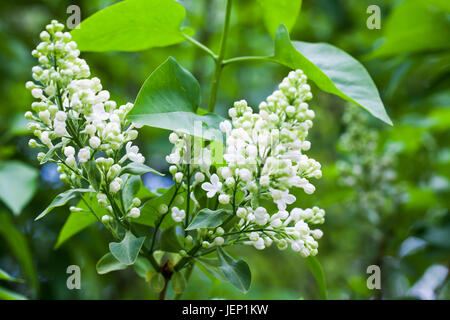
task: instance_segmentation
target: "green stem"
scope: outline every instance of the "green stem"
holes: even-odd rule
[[[225,55],[226,43],[228,35],[231,13],[231,8],[232,0],[227,0],[225,18],[223,30],[220,45],[219,54],[216,59],[215,70],[213,78],[209,100],[208,107],[208,112],[214,112],[217,93],[218,88],[223,65],[222,63]]]
[[[178,193],[179,187],[180,189],[181,184],[179,184],[176,189],[174,194],[168,205],[168,211],[164,214],[163,214],[155,227],[154,232],[152,236],[152,240],[149,252],[150,252],[151,255],[153,252],[154,247],[156,239],[156,236],[158,232],[159,228],[167,214],[170,212],[170,208],[174,200]]]
[[[196,46],[208,54],[215,60],[219,57],[210,49],[206,46],[200,42],[189,36],[185,34],[182,35],[186,38],[187,42],[188,41]]]
[[[224,66],[233,63],[241,62],[254,61],[262,61],[275,62],[274,59],[268,56],[242,56],[240,57],[236,57],[224,60],[223,59],[222,65]]]
[[[185,225],[185,229],[188,227],[189,223],[190,205],[190,183],[191,177],[190,166],[191,165],[187,164],[187,197],[186,210]]]

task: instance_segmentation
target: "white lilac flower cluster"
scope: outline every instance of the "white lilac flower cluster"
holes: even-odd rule
[[[254,113],[244,100],[236,102],[229,110],[231,121],[225,121],[220,124],[220,129],[227,135],[223,158],[225,162],[216,167],[211,165],[212,152],[209,147],[192,149],[193,137],[172,133],[169,139],[174,145],[173,152],[165,159],[172,165],[170,169],[175,181],[184,185],[191,182],[184,179],[185,165],[190,164],[190,175],[194,177],[194,186],[199,183],[207,198],[217,198],[217,204],[224,208],[230,208],[238,218],[233,230],[229,230],[228,234],[239,234],[237,242],[252,245],[258,249],[263,249],[275,242],[280,249],[290,248],[304,256],[315,255],[318,251],[317,239],[321,238],[322,231],[313,227],[324,222],[324,210],[317,207],[307,209],[293,208],[288,212],[288,205],[293,205],[297,198],[289,192],[294,188],[302,188],[306,194],[311,194],[316,190],[310,179],[322,177],[321,164],[304,154],[312,146],[306,139],[315,115],[307,103],[312,97],[306,76],[301,70],[291,71],[281,83],[278,89],[259,105],[259,113]],[[222,244],[228,241],[227,233],[220,229],[206,233],[210,241],[203,241],[203,247]],[[172,218],[179,223],[187,215],[180,213],[178,208],[173,208]],[[264,201],[272,202],[277,208],[270,213],[264,206]]]
[[[357,205],[355,209],[359,212],[363,211],[372,222],[380,221],[380,213],[392,211],[395,205],[404,201],[406,194],[402,185],[397,182],[397,175],[395,170],[398,149],[396,145],[392,144],[387,144],[387,148],[383,150],[378,150],[379,135],[377,131],[370,128],[368,118],[364,112],[355,106],[349,106],[346,110],[343,116],[343,121],[346,126],[346,130],[341,136],[339,140],[339,149],[346,155],[346,159],[338,160],[337,167],[340,173],[340,184],[344,186],[351,187],[356,191],[356,200],[351,202]]]
[[[31,54],[39,60],[39,65],[32,68],[33,81],[27,82],[26,86],[31,92],[32,96],[38,100],[32,103],[30,111],[26,112],[25,117],[29,120],[28,127],[38,140],[33,139],[29,140],[29,146],[42,148],[45,152],[40,152],[37,157],[40,162],[52,161],[57,163],[61,179],[74,188],[81,188],[86,181],[92,181],[87,169],[88,162],[93,163],[95,171],[99,173],[96,190],[99,204],[112,211],[111,200],[122,187],[124,182],[119,176],[125,161],[143,163],[144,159],[137,146],[133,146],[131,141],[137,138],[136,126],[124,118],[133,106],[130,102],[120,107],[111,99],[108,90],[103,90],[99,78],[90,78],[90,70],[85,60],[79,58],[80,53],[69,32],[63,32],[64,25],[53,20],[40,35],[42,41]],[[131,208],[125,208],[128,217],[137,218],[140,214],[139,209],[140,201],[136,197]],[[104,222],[109,219],[106,215]],[[124,156],[122,151],[125,145]]]

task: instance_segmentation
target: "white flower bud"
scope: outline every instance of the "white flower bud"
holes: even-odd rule
[[[219,195],[218,199],[219,203],[224,204],[228,204],[230,201],[230,196],[226,194],[222,194],[220,195]]]
[[[247,210],[244,208],[241,207],[237,209],[236,214],[239,218],[243,218],[242,219],[246,217],[247,213]]]
[[[178,141],[179,137],[175,132],[173,132],[169,135],[169,139],[170,143],[174,144]]]
[[[135,207],[139,207],[141,204],[141,200],[138,198],[134,198],[132,201],[132,205]]]
[[[173,165],[169,167],[169,171],[172,175],[176,175],[175,174],[178,170],[178,168],[174,165]]]
[[[139,218],[140,214],[140,209],[139,209],[135,207],[133,207],[130,211],[128,215],[131,218],[135,218],[133,219]]]
[[[110,223],[113,219],[111,216],[107,215],[103,215],[101,219],[102,223],[106,224]]]
[[[195,172],[194,179],[196,183],[202,183],[205,179],[205,177],[203,173],[201,172],[197,172],[196,174]]]
[[[214,243],[218,246],[219,246],[223,245],[225,241],[223,237],[217,237],[214,239]]]
[[[160,214],[164,214],[168,212],[168,206],[166,204],[162,204],[158,207],[158,211]]]
[[[181,182],[183,178],[183,173],[181,172],[177,172],[174,177],[174,178],[177,183],[181,183]]]
[[[261,176],[260,181],[261,186],[265,187],[269,186],[270,182],[270,177],[267,175],[263,175],[265,176]]]
[[[109,189],[111,193],[115,193],[119,191],[121,187],[120,183],[117,181],[115,180],[111,182],[109,186]]]
[[[100,146],[101,142],[100,138],[96,136],[92,136],[89,140],[89,144],[93,149],[97,149]]]

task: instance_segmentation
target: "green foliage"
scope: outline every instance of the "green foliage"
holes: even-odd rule
[[[151,199],[146,202],[141,209],[141,214],[139,218],[134,220],[137,223],[153,227],[158,219],[163,215],[160,212],[160,206],[164,204],[166,205],[174,198],[178,188],[174,185],[166,191],[161,195],[157,197]],[[161,225],[160,229],[164,229],[174,224],[171,223],[166,223]]]
[[[97,263],[96,265],[96,269],[98,274],[105,274],[114,271],[123,270],[127,268],[127,264],[120,262],[114,257],[112,253],[109,252],[103,256]]]
[[[0,280],[10,281],[15,282],[23,282],[23,280],[12,276],[5,271],[0,268]]]
[[[96,197],[89,194],[84,195],[82,200],[78,203],[77,208],[81,209],[81,211],[75,211],[70,214],[62,228],[60,232],[56,243],[54,248],[58,248],[69,239],[75,235],[91,225],[97,221],[101,219],[102,216],[108,214],[107,210],[98,205],[98,202],[96,201]]]
[[[176,294],[181,294],[185,291],[186,287],[186,280],[183,275],[183,274],[179,272],[175,272],[172,276],[171,280],[172,286],[172,288]]]
[[[182,248],[181,244],[176,233],[176,229],[174,226],[163,231],[160,238],[159,244],[162,251],[171,252],[179,252]]]
[[[57,195],[51,203],[40,215],[35,218],[35,220],[38,220],[42,218],[54,209],[54,208],[59,207],[65,205],[68,201],[73,199],[79,196],[80,193],[94,192],[90,189],[70,189],[66,191]]]
[[[149,76],[143,85],[136,99],[134,107],[128,116],[130,120],[139,124],[171,130],[176,130],[197,136],[203,136],[204,132],[210,129],[218,129],[220,122],[224,120],[219,116],[215,114],[209,114],[201,115],[197,114],[197,110],[200,104],[200,85],[190,72],[180,66],[174,58],[170,57]],[[197,129],[195,125],[201,125]],[[223,137],[219,135],[220,139]]]
[[[137,51],[155,47],[160,47],[175,44],[184,41],[183,32],[190,35],[194,32],[190,29],[181,30],[181,24],[185,16],[185,10],[180,4],[172,0],[126,0],[118,3],[99,11],[82,22],[79,29],[74,29],[72,32],[73,39],[77,42],[80,50],[101,52],[108,51]]]
[[[11,210],[16,215],[20,214],[23,209],[31,199],[36,191],[37,186],[38,170],[18,161],[8,161],[0,163],[0,198]]]
[[[144,164],[135,162],[131,162],[122,168],[121,173],[122,174],[127,174],[138,175],[142,175],[146,173],[154,173],[159,175],[163,175],[163,174],[148,166]]]
[[[275,51],[272,59],[277,62],[293,69],[300,68],[308,75],[308,78],[315,82],[318,87],[326,92],[334,94],[344,99],[352,102],[364,108],[377,118],[387,123],[393,125],[385,110],[377,89],[373,81],[367,71],[358,61],[348,54],[341,50],[329,44],[323,43],[310,43],[298,41],[291,42],[290,38],[285,26],[281,25],[278,29],[275,39]]]
[[[214,228],[220,226],[225,220],[231,216],[231,211],[223,209],[213,210],[206,208],[201,210],[200,210],[193,220],[185,230],[193,230],[201,228]]]
[[[0,300],[26,300],[28,299],[24,296],[20,294],[4,288],[0,287]]]
[[[162,274],[157,272],[151,277],[150,281],[150,285],[152,289],[153,290],[157,293],[161,292],[163,290],[165,282],[164,278]]]
[[[109,248],[113,256],[121,263],[126,265],[130,265],[134,264],[143,245],[145,240],[145,237],[136,238],[131,232],[127,231],[124,238],[121,242],[113,242],[109,244]]]
[[[39,290],[39,285],[37,272],[34,264],[32,255],[28,243],[24,234],[16,228],[13,222],[9,216],[4,212],[0,212],[0,234],[21,266],[23,274],[36,292]]]
[[[262,8],[264,24],[272,36],[275,36],[277,29],[280,24],[284,24],[289,32],[294,25],[296,21],[302,5],[302,0],[257,0]]]
[[[366,286],[366,265],[382,262],[382,299],[410,298],[408,291],[428,283],[420,279],[436,276],[427,272],[432,265],[449,266],[449,175],[450,171],[448,69],[449,62],[448,23],[449,2],[444,0],[380,1],[382,30],[370,30],[365,27],[366,10],[371,1],[303,1],[301,18],[297,20],[296,1],[254,1],[234,1],[225,55],[229,60],[250,54],[250,63],[225,63],[222,73],[214,110],[222,116],[236,99],[246,99],[253,108],[269,93],[288,68],[300,66],[317,85],[311,105],[316,114],[316,127],[311,137],[312,151],[323,165],[323,180],[312,197],[304,197],[302,191],[296,194],[302,209],[318,204],[327,211],[327,220],[321,242],[320,260],[327,277],[327,294],[330,299],[375,299],[380,297]],[[21,215],[0,214],[0,236],[6,239],[6,245],[0,247],[0,260],[7,270],[20,270],[20,277],[26,280],[25,284],[8,283],[8,290],[0,288],[0,298],[25,298],[34,286],[28,270],[37,264],[40,279],[51,279],[41,283],[42,290],[33,297],[47,299],[154,299],[148,284],[154,269],[149,260],[140,256],[133,265],[139,277],[132,278],[127,271],[104,277],[88,277],[96,260],[104,253],[111,236],[101,228],[87,228],[97,220],[92,214],[61,214],[39,223],[30,224],[29,219],[34,212],[24,209],[32,195],[19,210],[18,206],[31,188],[37,191],[32,203],[33,211],[41,211],[50,203],[54,190],[62,187],[54,178],[54,165],[48,161],[41,172],[38,191],[36,170],[34,181],[17,188],[17,200],[1,193],[10,192],[19,180],[14,170],[0,173],[0,198],[5,207]],[[198,30],[195,39],[219,54],[224,0],[168,1],[145,1],[144,7],[160,2],[161,7],[152,11],[144,10],[129,19],[124,11],[116,14],[114,24],[100,21],[116,8],[133,7],[137,2],[126,0],[102,10],[106,5],[116,1],[80,0],[83,17],[89,16],[73,34],[91,67],[91,72],[102,79],[118,102],[133,101],[139,88],[151,72],[169,56],[174,56],[201,84],[202,102],[186,111],[188,124],[203,115],[215,62],[207,52],[184,41],[180,25],[187,11],[186,24]],[[364,79],[347,72],[347,53],[359,60],[375,48],[368,58],[378,58],[364,63],[395,126],[391,128],[369,120],[366,125],[380,134],[376,153],[393,143],[399,147],[398,162],[395,172],[399,181],[406,184],[406,201],[375,225],[368,223],[367,212],[351,201],[360,187],[371,190],[373,186],[342,187],[338,183],[340,176],[335,164],[338,159],[355,157],[351,152],[335,152],[337,139],[344,129],[341,116],[347,100],[356,102],[366,108],[380,106],[376,90],[357,86],[370,102],[359,100],[347,92],[354,81],[364,83]],[[23,135],[27,133],[23,113],[32,102],[22,83],[30,77],[30,67],[35,63],[29,53],[38,31],[50,19],[67,20],[66,12],[50,5],[29,7],[18,1],[0,3],[2,30],[0,34],[0,90],[4,103],[0,111],[0,158],[3,164],[14,160],[35,167],[35,150],[28,149]],[[298,257],[286,251],[279,253],[271,248],[261,252],[245,246],[236,246],[232,251],[252,265],[252,286],[245,295],[234,287],[225,276],[215,252],[195,259],[195,267],[182,298],[189,299],[290,299],[323,297],[323,291],[307,280],[309,259],[300,264]],[[144,183],[157,191],[155,195],[142,185],[137,193],[142,200],[141,216],[135,220],[139,235],[152,235],[156,224],[162,221],[159,229],[170,229],[174,224],[169,212],[159,212],[160,205],[170,203],[176,191],[175,186],[163,191],[157,177],[150,176]],[[167,174],[167,165],[160,155],[168,152],[166,131],[148,127],[141,130],[138,144],[149,165]],[[74,262],[83,264],[83,286],[87,289],[79,292],[60,289],[69,256]],[[309,42],[287,41],[279,47],[282,57],[252,57],[266,54],[272,46],[266,28],[272,36],[280,23],[285,24],[292,38]],[[108,252],[96,266],[100,274],[128,267]],[[437,299],[450,299],[448,276],[435,286],[421,288]],[[171,21],[161,24],[162,29],[150,30],[152,19],[165,5],[179,8],[157,16]],[[133,168],[123,167],[121,174],[140,175],[150,171],[147,167],[133,164]],[[154,255],[158,263],[165,263],[179,255],[156,251]],[[143,17],[146,28],[129,33],[125,27]],[[337,70],[346,76],[339,79],[346,89],[337,86],[330,71]],[[130,53],[84,54],[89,51],[145,51]],[[160,293],[164,284],[163,276],[159,273],[154,280]],[[65,224],[59,235],[48,231]],[[24,16],[19,27],[11,17]],[[125,229],[118,225],[118,234],[122,239]],[[176,118],[176,114],[169,114],[166,125]],[[95,196],[92,192],[92,206],[97,214]],[[65,8],[72,2],[61,0],[60,6]],[[81,201],[76,207],[88,210]],[[345,99],[338,99],[326,93],[333,93]],[[384,198],[381,205],[389,204],[390,199]],[[51,251],[56,241],[59,250]],[[155,250],[161,237],[158,232]],[[169,286],[169,299],[174,285]],[[171,43],[179,45],[162,47]]]
[[[385,42],[378,48],[370,54],[369,58],[376,58],[407,53],[413,53],[422,51],[439,50],[450,48],[450,23],[448,19],[450,12],[448,1],[444,0],[409,0],[400,4],[389,17],[383,27]]]
[[[40,162],[41,165],[46,163],[55,155],[56,151],[66,144],[68,143],[64,141],[61,141],[49,149],[45,154],[45,155]]]
[[[328,296],[327,291],[325,276],[321,265],[319,261],[316,257],[312,256],[310,256],[304,259],[309,269],[313,275],[316,281],[317,285],[318,286],[321,299],[327,299]]]
[[[226,277],[236,288],[245,293],[249,290],[251,281],[251,273],[249,267],[245,261],[241,260],[236,260],[232,257],[219,246],[217,250],[220,263],[220,268]]]

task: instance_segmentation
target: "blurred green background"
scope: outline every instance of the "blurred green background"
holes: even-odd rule
[[[291,39],[314,42],[328,42],[346,51],[363,63],[375,81],[394,126],[390,127],[371,117],[364,125],[368,131],[378,132],[377,144],[372,156],[381,159],[387,151],[395,160],[388,168],[396,173],[388,185],[402,189],[402,199],[385,191],[379,182],[368,179],[365,188],[343,186],[341,172],[336,164],[356,156],[340,146],[339,137],[348,129],[341,116],[349,105],[338,97],[321,92],[312,84],[314,97],[311,104],[317,115],[311,134],[312,147],[309,154],[323,165],[323,175],[313,196],[297,193],[298,205],[304,208],[316,205],[327,210],[318,257],[324,267],[330,299],[369,299],[374,298],[449,299],[450,233],[449,202],[450,142],[450,9],[446,1],[304,0],[301,13],[291,33]],[[31,79],[31,67],[37,63],[29,52],[39,43],[38,34],[52,18],[64,22],[68,17],[66,10],[72,3],[80,6],[83,19],[97,11],[116,2],[112,0],[56,1],[0,1],[0,247],[0,268],[25,282],[0,282],[0,299],[14,292],[31,299],[142,299],[155,298],[148,285],[132,269],[101,276],[96,274],[95,263],[104,253],[110,240],[108,233],[95,224],[54,251],[58,233],[69,213],[68,207],[62,207],[38,223],[33,220],[63,188],[54,164],[39,166],[34,149],[30,149],[23,115],[33,101],[24,83]],[[183,298],[196,299],[315,299],[319,297],[315,282],[301,257],[290,251],[279,252],[275,247],[260,251],[247,247],[238,247],[232,252],[245,258],[252,270],[251,290],[245,296],[229,284],[210,279],[196,268]],[[208,89],[214,62],[187,42],[173,46],[134,53],[82,53],[91,69],[118,102],[133,101],[147,76],[170,55],[193,73],[202,84],[203,102],[207,101]],[[289,69],[267,62],[232,64],[224,70],[218,96],[218,113],[224,116],[234,100],[246,99],[254,108],[274,90]],[[261,11],[256,0],[234,0],[229,41],[226,56],[271,54],[272,40],[263,25]],[[186,25],[196,28],[195,38],[217,51],[226,2],[222,0],[179,0],[187,10]],[[167,173],[164,157],[170,150],[167,131],[143,127],[138,142],[150,166]],[[366,267],[373,264],[381,265],[382,290],[368,290]],[[82,290],[68,290],[66,268],[74,264],[81,266]],[[369,30],[366,26],[368,5],[378,5],[381,9],[381,30]],[[379,190],[382,204],[368,210],[367,202],[372,200],[360,197],[372,190]],[[146,175],[145,182],[149,189],[167,185],[172,181]],[[369,54],[385,43],[377,56]],[[386,149],[394,145],[395,153]]]

